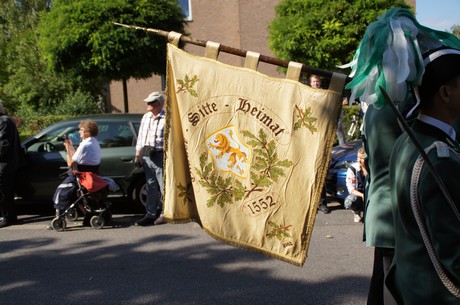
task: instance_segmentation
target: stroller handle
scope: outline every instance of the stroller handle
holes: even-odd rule
[[[64,178],[70,175],[71,173],[72,175],[72,168],[70,168],[66,166],[59,167],[61,168],[59,169],[64,170],[66,171],[62,173],[58,176],[61,178]]]

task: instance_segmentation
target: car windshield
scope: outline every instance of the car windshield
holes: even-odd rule
[[[97,137],[99,143],[101,148],[120,147],[132,146],[135,145],[135,139],[133,133],[129,124],[124,122],[99,122],[99,133]]]
[[[30,152],[41,152],[62,151],[66,150],[63,144],[64,136],[70,138],[74,146],[77,147],[81,141],[79,134],[78,121],[64,125],[58,126],[48,130],[43,134],[37,137],[27,149]],[[127,122],[117,121],[118,122],[98,121],[99,133],[97,137],[96,137],[101,147],[101,148],[122,147],[130,147],[135,145],[136,138],[133,132],[131,125]],[[134,124],[134,129],[138,129],[140,124]]]
[[[63,144],[64,136],[68,136],[72,141],[73,145],[78,145],[81,141],[80,137],[78,133],[78,123],[71,125],[67,125],[58,127],[49,131],[38,137],[36,141],[26,149],[31,152],[56,151],[62,151],[66,149]]]

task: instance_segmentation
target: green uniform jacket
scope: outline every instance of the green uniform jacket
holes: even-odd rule
[[[390,173],[392,185],[391,191],[393,206],[395,233],[395,256],[386,283],[396,298],[399,304],[415,304],[419,305],[428,304],[460,304],[460,299],[455,298],[444,286],[440,280],[432,264],[427,251],[425,247],[410,204],[410,188],[412,171],[415,161],[420,154],[407,134],[403,134],[397,141],[390,160]],[[441,264],[457,287],[460,286],[460,222],[453,213],[452,209],[443,196],[437,183],[425,164],[416,189],[423,217],[436,254]],[[460,208],[460,156],[456,153],[450,151],[450,157],[444,158],[437,157],[437,149],[432,149],[428,156],[439,174],[458,209]],[[428,147],[435,141],[441,141],[446,143],[451,147],[457,146],[442,130],[416,120],[412,129],[418,140],[424,148]]]
[[[397,122],[396,117],[390,106],[380,110],[370,106],[367,111],[364,118],[364,146],[367,154],[368,170],[368,180],[365,209],[365,238],[367,246],[375,247],[394,248],[394,235],[392,209],[390,194],[389,165],[390,156],[396,139],[403,133]]]

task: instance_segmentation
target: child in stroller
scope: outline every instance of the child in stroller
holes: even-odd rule
[[[85,220],[89,218],[89,223],[93,228],[100,229],[111,220],[111,213],[110,209],[111,203],[106,200],[109,192],[109,186],[106,180],[91,172],[83,172],[72,170],[60,186],[60,191],[56,192],[55,199],[56,217],[52,220],[50,228],[60,232],[66,229],[66,219],[70,221],[75,221],[78,217],[78,208],[85,214]],[[63,198],[72,198],[71,203],[63,202],[58,201],[60,197]],[[61,197],[61,191],[63,196]]]

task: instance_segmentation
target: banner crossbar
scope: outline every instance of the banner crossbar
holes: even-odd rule
[[[161,30],[131,25],[121,24],[123,23],[112,22],[116,25],[133,29],[140,30],[154,34],[159,36],[168,37],[170,32],[168,31]],[[328,71],[304,65],[302,65],[301,71],[305,73],[319,75],[319,76],[331,79],[333,72]],[[280,59],[260,54],[259,61],[278,66],[287,68],[289,64],[289,61],[285,61]],[[220,45],[219,47],[219,51],[235,55],[242,57],[246,57],[248,51],[231,47],[230,46]],[[200,40],[194,39],[183,34],[180,38],[180,42],[188,43],[202,47],[206,47],[207,41]],[[347,83],[351,80],[348,76],[346,81]]]

